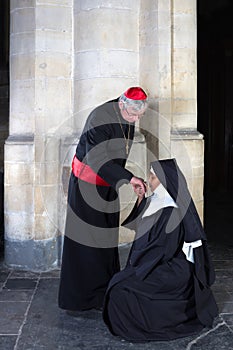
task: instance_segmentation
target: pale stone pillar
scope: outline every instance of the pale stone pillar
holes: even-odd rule
[[[204,144],[203,137],[197,130],[197,72],[196,49],[197,45],[196,10],[196,0],[174,0],[172,3],[172,40],[173,44],[172,59],[172,121],[171,144],[171,156],[176,157],[181,168],[184,172],[187,178],[188,184],[201,218],[203,217],[203,191],[204,169]]]
[[[140,22],[140,82],[143,86],[145,83],[150,95],[150,107],[147,114],[147,118],[143,119],[140,125],[145,131],[148,148],[148,162],[152,161],[156,157],[165,158],[170,156],[171,111],[171,96],[172,76],[171,55],[172,51],[171,30],[171,0],[147,0],[141,1]]]
[[[89,112],[98,105],[103,102],[117,97],[130,86],[138,85],[139,81],[139,25],[138,21],[140,6],[140,0],[127,0],[123,1],[109,0],[74,0],[74,97],[74,115],[76,135],[80,132]],[[139,176],[145,177],[146,166],[145,162],[146,156],[146,150],[144,137],[137,132],[130,156],[126,167]],[[127,185],[120,188],[121,212],[121,221],[129,212],[135,199],[131,186]],[[120,230],[120,243],[130,239],[129,231],[122,228]]]
[[[130,86],[138,84],[139,43],[138,30],[138,21],[140,1],[138,0],[133,1],[129,0],[122,1],[110,0],[74,0],[74,103],[74,110],[78,127],[84,123],[88,111],[102,102],[116,97]]]
[[[5,261],[7,265],[34,270],[46,270],[57,266],[60,250],[59,223],[59,193],[61,186],[60,141],[72,126],[72,26],[72,0],[66,0],[62,2],[58,0],[11,0],[10,67],[10,135],[5,144]]]
[[[203,152],[203,136],[197,132],[197,113],[196,72],[197,68],[196,55],[196,0],[148,0],[141,1],[140,24],[140,82],[147,85],[151,98],[150,108],[148,114],[148,118],[143,119],[141,126],[145,131],[148,148],[148,162],[157,157],[161,159],[175,157],[185,176],[199,212],[202,218],[204,165]]]
[[[10,135],[5,145],[5,263],[11,266],[34,270],[46,270],[57,266],[61,249],[61,233],[63,233],[66,207],[67,180],[69,176],[71,161],[85,120],[90,110],[102,102],[115,97],[130,86],[138,84],[138,66],[139,62],[138,31],[139,0],[119,2],[114,1],[46,0],[11,0],[11,26],[10,53],[11,75]],[[139,136],[134,146],[136,150],[144,141],[144,151],[146,146],[143,137]],[[129,165],[135,171],[135,165],[132,161]],[[142,153],[141,158],[146,159]]]

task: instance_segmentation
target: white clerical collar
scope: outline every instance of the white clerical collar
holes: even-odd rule
[[[149,197],[147,198],[150,198],[150,202],[149,205],[142,216],[142,218],[144,218],[154,214],[159,210],[163,208],[171,206],[176,208],[178,207],[177,205],[167,191],[162,184],[158,184],[160,185],[154,190],[152,195]]]

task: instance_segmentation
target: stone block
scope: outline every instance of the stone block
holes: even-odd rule
[[[33,4],[33,7],[18,8],[14,9],[15,10],[11,12],[10,31],[12,33],[16,33],[31,32],[35,31],[36,27],[35,8]]]
[[[76,78],[78,79],[82,79],[100,76],[101,75],[100,68],[100,51],[92,50],[88,51],[80,52],[77,51],[74,56],[74,73]]]
[[[138,78],[127,77],[123,77],[119,75],[111,78],[99,78],[83,80],[74,80],[74,93],[75,97],[74,104],[74,108],[75,112],[82,110],[86,110],[89,112],[91,108],[94,108],[105,101],[110,100],[117,97],[130,86],[134,86],[138,84]],[[83,126],[86,119],[86,117],[81,123]]]
[[[164,10],[166,11],[161,11],[161,9],[158,13],[158,18],[157,16],[158,22],[158,29],[161,30],[165,30],[170,33],[171,29],[171,15],[170,11]]]
[[[64,99],[63,104],[64,102],[63,109],[62,107],[55,113],[54,114],[54,110],[55,109],[50,106],[49,107],[46,114],[44,126],[45,126],[45,133],[53,134],[57,137],[61,137],[65,135],[70,134],[74,129],[72,128],[72,124],[73,116],[71,112],[71,106],[68,105],[70,101],[69,100],[70,96],[67,96],[67,106],[65,106],[65,97],[64,95]],[[37,120],[39,123],[39,118]],[[52,96],[52,92],[51,90],[51,94]],[[66,93],[69,94],[69,92]]]
[[[174,3],[173,8],[173,12],[177,14],[189,14],[195,16],[196,16],[196,0],[175,0]]]
[[[79,79],[83,79],[101,77],[99,78],[108,77],[114,77],[117,75],[121,75],[127,77],[134,77],[137,75],[138,67],[138,53],[136,52],[124,50],[103,50],[98,52],[94,51],[82,52],[76,54],[75,63],[75,76]],[[124,62],[124,64],[121,63]]]
[[[147,176],[147,168],[146,149],[146,144],[144,139],[142,142],[134,142],[126,165],[128,170],[132,172],[136,176],[144,178],[148,177]]]
[[[137,16],[132,12],[120,10],[118,11],[114,10],[96,9],[91,11],[81,12],[74,17],[75,28],[74,29],[75,47],[75,51],[80,50],[85,51],[91,48],[94,49],[123,49],[131,51],[138,51],[138,36],[134,34],[138,32],[138,23]],[[88,28],[86,24],[86,23],[88,23]]]
[[[113,0],[109,1],[101,0],[93,0],[79,1],[75,0],[75,9],[79,11],[81,10],[84,11],[89,11],[95,9],[121,9],[126,10],[137,11],[139,4],[138,0]]]
[[[39,163],[50,162],[59,161],[60,155],[60,139],[54,135],[46,135],[45,137],[41,137],[41,135],[35,137],[35,162]]]
[[[11,55],[10,61],[11,71],[11,79],[14,80],[27,80],[34,79],[35,73],[35,58],[34,53],[28,54],[29,53],[24,54],[20,54],[18,53],[15,55]]]
[[[175,113],[174,112],[172,122],[172,126],[173,128],[182,129],[196,129],[197,119],[196,113],[185,113],[181,114]]]
[[[35,129],[35,125],[33,117],[35,117],[30,114],[26,116],[25,117],[25,113],[19,113],[18,116],[11,114],[10,123],[10,134],[29,134],[34,133]],[[28,119],[31,117],[32,117],[32,119]]]
[[[60,186],[58,185],[51,186],[53,185],[49,186],[42,186],[36,187],[38,192],[39,190],[41,193],[39,199],[37,212],[39,212],[39,209],[43,206],[44,208],[44,212],[40,215],[44,216],[47,216],[52,223],[57,227],[58,223],[58,215],[59,201]],[[37,197],[37,199],[39,194],[37,191]]]
[[[47,271],[51,269],[57,268],[59,262],[61,245],[61,237],[56,237],[51,239],[41,240],[26,239],[22,241],[14,240],[5,240],[5,264],[11,267],[22,270],[31,271]]]
[[[5,185],[28,185],[33,183],[34,175],[34,169],[33,164],[27,163],[15,163],[5,162],[4,173],[5,181]]]
[[[41,185],[52,185],[56,184],[61,181],[61,167],[59,162],[57,161],[50,162],[42,163],[35,163],[35,183]]]
[[[36,11],[36,25],[37,29],[46,30],[50,30],[60,32],[62,33],[67,32],[71,32],[72,30],[72,16],[71,7],[59,6],[54,6],[52,3],[50,7],[48,4],[37,4]]]
[[[54,133],[61,124],[70,114],[71,105],[72,97],[72,83],[70,79],[45,79],[36,80],[35,84],[36,94],[37,92],[36,106],[40,113],[44,114],[45,121],[45,125],[47,132]],[[37,127],[40,122],[40,118],[37,118]],[[53,107],[56,106],[56,108]]]
[[[20,9],[30,8],[35,7],[36,0],[11,0],[10,2],[11,6],[11,10]]]
[[[10,126],[10,134],[34,134],[34,119],[35,97],[35,83],[33,79],[29,80],[24,80],[12,81],[10,89],[11,100],[10,109],[10,117],[11,121]]]
[[[71,80],[62,78],[58,79],[53,78],[47,79],[40,78],[42,79],[37,79],[35,83],[35,87],[37,95],[37,108],[40,108],[44,110],[53,108],[54,114],[56,115],[57,110],[66,108],[71,106]],[[58,122],[60,123],[62,121],[62,120]],[[56,106],[56,109],[53,107]]]
[[[10,213],[11,212],[21,212],[25,214],[33,214],[34,210],[33,189],[32,185],[22,185],[16,184],[18,185],[6,185],[4,189],[5,202],[5,206],[4,207],[6,212]],[[20,178],[20,173],[19,176]]]
[[[129,210],[127,210],[130,204],[130,203],[135,202],[135,200],[136,198],[131,185],[129,183],[128,185],[124,185],[120,187],[119,194],[120,201],[121,205],[121,210],[125,210],[126,212]],[[126,168],[129,170],[129,167]],[[135,175],[137,175],[136,172]]]
[[[112,77],[117,75],[121,76],[134,78],[138,73],[138,52],[133,51],[121,50],[111,50],[107,52],[103,49],[100,56],[100,70],[101,76]]]
[[[34,188],[34,202],[35,204],[34,211],[36,215],[46,215],[47,210],[42,192],[41,186],[37,186],[37,184]]]
[[[29,165],[33,162],[34,158],[34,147],[33,140],[28,142],[26,138],[22,136],[23,137],[17,138],[10,137],[6,140],[5,147],[5,162],[7,163],[9,162],[14,164],[16,162],[29,163]]]
[[[160,11],[164,11],[171,12],[172,10],[173,3],[170,2],[172,1],[166,0],[157,0],[154,2],[158,2],[157,9],[160,13]]]
[[[57,234],[57,224],[49,217],[45,215],[35,215],[35,241],[40,240],[55,238]]]
[[[196,72],[196,66],[197,62],[196,53],[196,46],[193,48],[174,48],[172,51],[172,59],[173,65],[175,72],[182,72],[187,71]]]
[[[35,33],[33,32],[28,32],[26,33],[12,33],[11,36],[11,42],[10,40],[11,46],[11,58],[13,55],[20,54],[25,54],[29,55],[33,53],[35,53]]]
[[[57,7],[62,6],[60,7],[65,7],[67,6],[72,7],[73,5],[73,0],[37,0],[37,4],[40,5],[55,5]]]
[[[56,53],[60,53],[71,54],[72,50],[72,35],[70,32],[66,32],[48,31],[37,30],[36,33],[36,52],[43,52],[41,51],[47,52],[47,53],[51,51]]]
[[[141,85],[146,86],[146,90],[152,94],[154,95],[159,93],[158,88],[158,80],[156,76],[158,75],[158,69],[157,71],[155,67],[155,70],[145,71],[142,69],[140,73],[140,77]],[[142,63],[143,61],[143,56],[141,59]],[[153,68],[152,66],[151,68]],[[142,65],[143,67],[143,64]]]
[[[7,213],[6,211],[4,220],[5,226],[5,239],[8,240],[12,239],[13,240],[23,241],[24,240],[33,238],[34,226],[33,227],[34,221],[33,216],[31,213],[29,214],[21,212],[15,213]]]
[[[178,99],[172,99],[172,109],[173,113],[178,114],[182,114],[182,113],[186,114],[187,113],[191,114],[191,113],[195,114],[197,111],[197,103],[196,99],[182,99],[176,98]]]
[[[140,73],[143,74],[144,71],[153,72],[155,73],[157,78],[158,74],[158,60],[159,56],[158,47],[157,45],[154,47],[140,47],[140,55],[139,53],[141,68],[142,68]],[[156,77],[155,80],[157,80]]]
[[[186,180],[189,180],[189,188],[194,201],[196,202],[201,201],[203,201],[203,192],[204,180],[204,176],[196,177],[193,176],[190,180],[188,179]]]
[[[184,15],[180,14],[178,15],[174,15],[174,25],[173,29],[174,45],[175,48],[196,48],[196,42],[197,38],[196,29],[196,20],[195,16],[191,15]]]
[[[173,85],[174,98],[189,99],[196,98],[197,90],[196,74],[188,71],[186,71],[175,75],[172,83]]]
[[[60,160],[61,166],[66,167],[71,167],[71,165],[75,152],[79,140],[79,136],[77,135],[73,135],[68,138],[64,138],[61,142],[60,151]]]
[[[43,53],[45,52],[41,53],[37,53],[36,56],[35,62],[36,66],[35,69],[36,73],[36,77],[40,78],[41,77],[52,77],[57,79],[62,78],[70,78],[72,69],[71,64],[72,66],[71,56],[68,55],[64,53],[53,53],[49,52]]]
[[[176,158],[178,164],[181,170],[186,178],[191,194],[193,197],[195,204],[198,203],[198,210],[199,214],[203,219],[203,191],[204,169],[204,155],[203,142],[202,135],[196,132],[196,136],[192,136],[192,133],[188,134],[188,131],[186,135],[187,136],[183,135],[183,140],[180,135],[180,140],[172,138],[171,145],[171,156]]]
[[[172,139],[171,144],[171,152],[172,156],[176,158],[179,163],[178,163],[187,178],[192,178],[193,176],[193,169],[203,167],[204,161],[204,156],[203,141],[201,138],[196,140],[181,138],[180,136],[180,140],[176,138],[176,140]],[[191,134],[190,137],[192,137]]]
[[[157,28],[155,28],[154,27],[153,32],[149,26],[149,28],[145,25],[141,23],[140,22],[139,41],[140,50],[145,48],[149,50],[152,50],[159,45],[159,32]]]

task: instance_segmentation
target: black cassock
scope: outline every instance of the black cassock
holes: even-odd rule
[[[63,251],[59,295],[59,307],[68,310],[81,310],[102,307],[104,296],[109,281],[114,274],[119,271],[118,241],[119,225],[119,208],[118,189],[121,185],[130,181],[133,174],[124,168],[127,159],[126,148],[126,142],[123,135],[123,130],[127,140],[129,135],[129,147],[131,147],[134,134],[134,124],[129,124],[121,116],[116,99],[105,103],[92,111],[87,120],[76,150],[76,156],[78,160],[87,165],[97,174],[111,186],[94,185],[87,180],[82,180],[71,173],[68,192],[68,203]]]
[[[174,159],[152,162],[156,174],[168,192],[178,205],[178,208],[172,207],[166,207],[147,217],[142,217],[149,204],[149,199],[144,199],[139,206],[135,205],[131,213],[123,224],[127,227],[136,231],[136,238],[132,246],[126,266],[123,270],[115,275],[110,282],[105,299],[103,317],[112,334],[120,336],[125,339],[132,341],[169,340],[194,334],[198,332],[205,326],[211,326],[214,318],[218,313],[217,307],[210,286],[214,281],[215,275],[209,254],[205,235],[193,202],[188,191],[185,180]],[[201,240],[202,244],[193,250],[195,263],[188,261],[182,249],[184,242],[190,243]]]

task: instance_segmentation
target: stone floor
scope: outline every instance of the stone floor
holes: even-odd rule
[[[210,249],[213,256],[217,277],[213,289],[219,307],[220,315],[215,321],[213,329],[205,329],[199,335],[168,342],[131,343],[111,335],[102,320],[102,312],[94,311],[81,312],[79,317],[75,318],[69,316],[57,307],[57,295],[59,280],[59,269],[49,272],[37,273],[14,270],[5,268],[3,262],[0,266],[0,350],[45,350],[73,350],[89,349],[100,350],[124,349],[145,350],[151,349],[160,350],[233,350],[233,246],[223,246],[211,244]],[[128,245],[120,246],[121,261],[123,266],[128,253]]]

